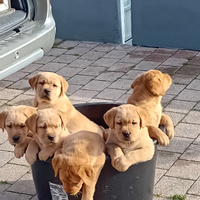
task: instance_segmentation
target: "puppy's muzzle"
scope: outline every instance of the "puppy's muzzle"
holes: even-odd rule
[[[125,131],[123,132],[122,133],[125,138],[129,138],[131,133],[132,132]]]
[[[53,141],[55,137],[55,136],[48,135],[47,138],[51,141]]]
[[[12,138],[14,142],[18,142],[20,138],[20,136],[13,136]]]
[[[49,95],[50,91],[49,89],[44,89],[44,93],[47,95]]]

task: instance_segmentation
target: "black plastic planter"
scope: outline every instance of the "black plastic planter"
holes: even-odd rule
[[[153,200],[153,192],[155,172],[156,160],[157,147],[156,146],[157,141],[154,141],[155,147],[155,153],[153,158],[149,161],[131,166],[126,172],[119,172],[112,167],[111,162],[109,156],[107,156],[106,162],[104,167],[101,172],[99,179],[96,185],[96,190],[94,196],[94,200]],[[32,172],[37,194],[39,200],[61,200],[59,199],[80,200],[82,195],[74,196],[68,196],[62,190],[61,183],[58,177],[54,178],[54,172],[51,163],[51,159],[48,159],[46,162],[37,160],[32,166]],[[78,110],[90,119],[96,123],[103,126],[103,127],[107,127],[103,119],[104,113],[111,108],[120,105],[118,104],[96,103],[94,104],[81,104],[75,105],[76,109]],[[56,192],[54,190],[60,191],[60,194],[55,194]]]

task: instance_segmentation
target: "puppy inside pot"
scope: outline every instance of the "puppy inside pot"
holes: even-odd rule
[[[38,110],[37,114],[32,115],[31,117],[27,119],[25,123],[28,128],[32,131],[33,135],[33,139],[30,144],[29,144],[27,149],[25,158],[29,164],[33,164],[37,159],[37,154],[39,158],[39,159],[44,161],[53,156],[55,151],[61,146],[62,146],[63,139],[69,134],[68,130],[66,129],[63,121],[63,112],[50,108],[46,108],[48,109]]]
[[[147,114],[145,110],[139,107],[134,106],[130,104],[125,104],[127,105],[122,105],[117,107],[113,107],[104,114],[104,119],[106,123],[109,127],[108,136],[106,143],[107,153],[110,155],[111,159],[112,166],[119,171],[125,171],[132,165],[140,162],[144,162],[149,160],[153,157],[154,153],[154,145],[152,140],[149,136],[147,127],[145,126],[146,124]]]
[[[95,191],[95,186],[97,182],[98,178],[103,167],[105,162],[105,144],[102,138],[97,134],[92,132],[86,131],[81,131],[70,135],[65,138],[63,144],[62,148],[57,150],[54,157],[52,161],[52,165],[55,172],[56,177],[59,173],[59,177],[63,185],[64,191],[71,195],[75,195],[79,194],[82,188],[82,196],[81,200],[93,200],[93,196]]]
[[[173,123],[170,117],[162,112],[162,107],[161,102],[162,98],[165,94],[165,93],[169,88],[172,83],[171,77],[167,74],[160,72],[162,71],[156,70],[149,70],[138,77],[134,80],[131,86],[132,90],[133,88],[133,92],[131,95],[128,99],[127,103],[130,104],[144,108],[148,113],[149,117],[147,121],[147,126],[150,137],[155,139],[157,140],[159,145],[166,146],[169,144],[169,139],[172,139],[174,136],[174,128]],[[160,125],[164,126],[166,130],[166,134],[158,128],[159,126]]]
[[[7,132],[8,136],[8,140],[11,145],[15,146],[14,153],[15,157],[17,158],[21,158],[24,154],[28,145],[32,139],[32,132],[30,132],[25,123],[26,120],[34,114],[37,113],[37,109],[33,107],[25,106],[12,106],[7,110],[0,113],[0,129],[1,127],[4,132],[4,128]]]

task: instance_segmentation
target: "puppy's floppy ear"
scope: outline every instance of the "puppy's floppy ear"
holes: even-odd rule
[[[5,125],[5,120],[7,116],[8,112],[4,111],[0,113],[0,127],[3,131],[4,133]]]
[[[89,186],[94,177],[94,172],[95,174],[93,167],[91,165],[87,165],[85,166],[81,166],[78,172],[78,174],[81,178],[85,184]]]
[[[29,83],[32,89],[35,89],[39,76],[40,78],[41,73],[39,73],[33,77],[29,79]]]
[[[139,84],[141,84],[143,77],[143,75],[142,75],[138,77],[133,81],[133,82],[131,86],[131,87],[133,90],[135,86]]]
[[[164,85],[165,91],[167,91],[172,83],[172,81],[171,77],[167,74],[166,73],[162,75],[164,75],[164,77],[165,81],[164,79]]]
[[[148,91],[153,95],[156,96],[164,96],[165,94],[165,88],[163,82],[165,80],[163,80],[159,77],[152,73],[147,73],[145,77],[145,86]]]
[[[39,114],[34,114],[26,120],[25,123],[28,128],[28,129],[32,131],[32,133],[37,133],[37,121],[39,116],[37,115]]]
[[[148,112],[144,109],[140,107],[137,107],[137,112],[140,118],[140,128],[144,128],[147,124],[148,118]]]
[[[65,94],[67,90],[69,85],[67,81],[61,76],[60,77],[61,87],[61,91],[60,96],[66,95]]]
[[[64,156],[65,155],[59,154],[56,156],[55,155],[53,159],[52,160],[52,165],[55,173],[55,177],[57,177],[59,173],[59,171],[63,166],[63,160],[65,159]]]
[[[57,112],[61,120],[62,124],[63,131],[64,130],[66,130],[66,124],[68,119],[67,114],[59,110],[57,110]]]
[[[115,116],[118,110],[118,108],[116,107],[114,107],[112,108],[105,113],[103,117],[105,122],[109,127],[113,129],[114,127],[114,125],[115,121],[114,123]]]
[[[37,108],[27,106],[23,106],[24,114],[24,115],[28,118],[34,114],[38,113],[37,112]]]

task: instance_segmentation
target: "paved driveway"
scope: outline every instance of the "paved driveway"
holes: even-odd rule
[[[186,200],[196,200],[200,199],[200,107],[200,53],[197,51],[193,51],[173,49],[151,48],[128,46],[120,46],[113,44],[108,44],[85,42],[64,41],[56,40],[55,47],[45,56],[40,60],[26,67],[1,81],[0,82],[0,112],[9,106],[16,105],[32,105],[34,93],[27,82],[29,78],[41,71],[51,71],[63,76],[69,83],[68,95],[73,104],[89,102],[116,102],[125,103],[131,92],[130,86],[134,79],[142,73],[151,69],[157,69],[170,74],[173,80],[173,84],[164,97],[162,101],[164,112],[172,118],[175,128],[175,137],[168,147],[158,147],[158,152],[154,193],[154,200],[162,200],[174,195],[182,195],[186,194]],[[13,147],[9,145],[5,132],[0,132],[0,200],[27,200],[32,199],[37,200],[36,194],[29,166],[24,159],[15,159],[13,153]]]

